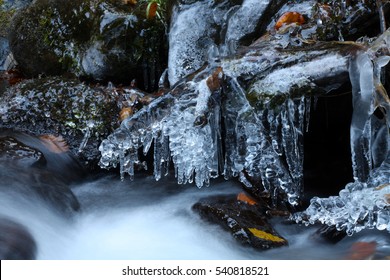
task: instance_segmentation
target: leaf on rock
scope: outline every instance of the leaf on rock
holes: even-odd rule
[[[287,242],[284,239],[274,235],[261,230],[259,230],[255,228],[248,228],[248,229],[255,237],[266,240],[274,242]]]
[[[275,29],[278,30],[283,26],[289,25],[294,23],[298,25],[301,25],[305,23],[305,18],[300,13],[296,12],[287,12],[283,14],[276,23],[275,25]]]
[[[255,200],[246,194],[242,192],[237,195],[237,200],[245,203],[251,205],[255,205],[258,203]]]

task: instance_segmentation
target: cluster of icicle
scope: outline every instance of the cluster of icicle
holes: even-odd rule
[[[198,187],[208,186],[210,179],[223,174],[225,178],[238,177],[249,187],[251,186],[244,173],[253,178],[261,178],[264,188],[276,198],[278,193],[285,194],[290,204],[296,204],[300,196],[303,174],[303,155],[302,138],[304,127],[306,106],[310,106],[305,97],[295,100],[287,99],[278,109],[266,108],[257,112],[249,104],[244,91],[234,77],[224,76],[231,90],[224,90],[225,99],[220,96],[220,89],[211,90],[207,82],[220,68],[212,65],[199,73],[190,81],[184,80],[179,83],[167,94],[122,122],[121,127],[101,143],[100,150],[102,156],[100,162],[101,167],[108,168],[119,164],[122,178],[128,173],[132,179],[136,165],[142,165],[138,154],[140,149],[146,154],[154,141],[154,175],[157,180],[168,171],[169,164],[172,158],[177,179],[179,184],[195,182]],[[217,79],[221,79],[224,74],[220,72]],[[226,127],[222,135],[222,126]]]
[[[197,186],[207,185],[210,178],[218,175],[217,145],[220,137],[218,129],[220,124],[218,106],[215,107],[215,112],[206,112],[211,93],[206,84],[206,78],[199,81],[186,83],[179,97],[173,97],[170,92],[123,122],[120,128],[113,133],[101,144],[100,149],[102,156],[100,163],[102,167],[114,166],[119,162],[122,179],[126,172],[133,178],[135,165],[141,164],[138,155],[138,151],[142,146],[145,156],[149,149],[154,141],[154,175],[157,180],[163,175],[167,173],[171,157],[175,166],[176,176],[179,184],[196,181]]]
[[[375,228],[390,231],[390,139],[389,135],[390,113],[390,105],[389,100],[380,80],[382,67],[390,61],[390,28],[385,33],[376,40],[367,51],[360,52],[351,60],[349,69],[353,92],[353,114],[351,126],[351,147],[354,178],[355,182],[348,184],[345,189],[341,190],[338,196],[323,198],[314,197],[308,209],[304,212],[293,215],[294,220],[308,224],[319,222],[331,226],[335,226],[339,231],[344,231],[349,235],[366,228],[370,229]],[[382,117],[374,115],[375,110],[380,110]]]

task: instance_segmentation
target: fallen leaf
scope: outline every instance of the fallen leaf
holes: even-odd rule
[[[157,12],[158,4],[155,2],[150,2],[147,7],[146,11],[146,15],[147,19],[151,19],[155,17]]]
[[[237,195],[237,200],[240,201],[241,201],[247,204],[251,205],[255,205],[258,203],[255,200],[246,194],[242,192]]]
[[[255,228],[248,228],[249,231],[255,236],[261,239],[262,239],[275,242],[287,242],[284,239],[266,232]]]
[[[127,118],[133,115],[134,111],[133,112],[133,108],[129,107],[126,107],[122,109],[119,114],[119,118],[120,122],[121,122]]]
[[[287,25],[294,23],[300,25],[304,24],[305,23],[305,19],[300,13],[296,12],[287,12],[283,14],[276,23],[275,25],[275,29],[278,30],[282,27],[282,26]]]
[[[42,142],[44,146],[54,153],[62,153],[67,152],[69,151],[69,147],[66,142],[63,138],[62,136],[46,135],[43,135],[39,136],[39,138]]]
[[[346,259],[357,260],[362,260],[369,259],[374,255],[375,251],[376,253],[377,243],[374,241],[370,242],[357,242],[352,245],[350,249],[350,253],[347,255]]]

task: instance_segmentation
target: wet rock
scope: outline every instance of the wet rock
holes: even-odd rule
[[[346,232],[343,230],[341,231],[337,230],[335,226],[331,226],[323,225],[313,234],[313,238],[335,244],[342,240],[343,238],[347,236]]]
[[[271,14],[273,14],[285,1],[265,1],[249,0],[222,0],[218,1],[178,1],[180,5],[173,6],[172,18],[169,35],[169,42],[170,40],[168,65],[169,75],[169,80],[172,86],[182,78],[202,67],[207,61],[211,62],[221,56],[232,55],[238,46],[252,42],[259,37],[266,29],[259,30],[261,23],[266,22]]]
[[[218,224],[231,233],[235,239],[243,245],[247,245],[260,250],[283,246],[288,244],[287,240],[280,236],[272,227],[266,218],[265,211],[261,205],[251,203],[241,197],[238,201],[236,197],[228,196],[214,196],[204,199],[193,205],[192,209],[200,215],[204,219],[210,222]]]
[[[16,64],[14,60],[9,46],[8,35],[10,27],[12,16],[19,10],[31,4],[32,0],[0,0],[0,71],[4,71],[13,68]]]
[[[140,0],[138,5],[123,5],[122,1],[106,0],[71,1],[63,0],[38,0],[25,9],[17,13],[12,22],[10,33],[10,45],[15,59],[25,74],[35,77],[41,74],[50,75],[56,75],[69,72],[88,79],[128,83],[134,79],[138,80],[138,86],[146,90],[151,91],[157,87],[158,79],[165,67],[166,48],[165,31],[165,21],[156,17],[150,19],[146,17],[146,8]]]
[[[290,40],[290,44],[299,44],[300,39],[309,40],[329,41],[332,40],[339,41],[350,40],[354,41],[363,36],[375,36],[380,32],[379,15],[375,1],[341,1],[325,0],[321,1],[313,0],[308,1],[289,1],[282,6],[273,16],[266,28],[268,32],[277,34],[282,37],[284,36],[286,40]],[[297,24],[292,22],[285,24],[280,29],[277,22],[288,13],[298,13],[302,15],[301,23]],[[389,7],[385,7],[386,12]]]
[[[35,241],[33,237],[25,227],[4,217],[0,217],[0,260],[32,260],[36,258],[37,250],[37,246]]]
[[[39,165],[39,163],[44,163],[46,161],[42,153],[38,150],[30,147],[20,142],[14,138],[9,136],[2,137],[0,133],[0,162],[11,161],[19,166],[30,167],[34,165]]]
[[[26,132],[31,135],[41,136],[45,135],[62,136],[71,153],[86,165],[91,166],[99,159],[99,153],[97,148],[100,143],[100,139],[108,135],[117,124],[120,108],[117,103],[118,94],[113,87],[89,86],[74,80],[54,78],[26,80],[10,88],[4,95],[0,103],[0,128],[7,128]]]

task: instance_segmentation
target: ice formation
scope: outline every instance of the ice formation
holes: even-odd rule
[[[171,158],[175,166],[176,175],[179,183],[196,182],[197,186],[208,185],[209,179],[219,175],[218,152],[220,148],[220,142],[219,119],[220,115],[218,103],[210,110],[208,105],[212,100],[212,93],[206,83],[206,78],[202,78],[197,82],[186,82],[180,86],[180,96],[174,96],[170,93],[150,105],[147,110],[142,110],[122,123],[121,127],[102,143],[100,150],[102,154],[101,166],[106,167],[114,165],[119,161],[121,168],[121,175],[128,173],[131,177],[134,176],[134,164],[140,164],[138,156],[138,150],[141,146],[146,155],[154,140],[154,174],[157,180],[168,170],[169,163]]]
[[[307,111],[310,106],[310,98],[302,95],[290,99],[291,89],[283,84],[278,87],[269,87],[269,91],[260,88],[254,83],[242,84],[241,80],[246,77],[266,76],[255,81],[266,81],[267,75],[275,74],[275,82],[280,78],[277,69],[286,64],[294,74],[287,82],[292,88],[299,88],[304,84],[309,87],[317,88],[316,81],[324,78],[321,74],[338,76],[347,71],[347,60],[336,53],[331,55],[326,51],[283,53],[275,53],[273,45],[269,41],[268,48],[257,48],[238,58],[221,58],[212,60],[208,67],[196,73],[192,79],[183,79],[168,93],[123,122],[120,128],[107,138],[100,147],[102,156],[100,164],[105,168],[120,165],[122,177],[127,173],[133,178],[135,165],[142,165],[137,152],[141,147],[146,154],[154,141],[154,174],[157,180],[166,172],[171,157],[179,183],[195,182],[198,187],[208,185],[210,179],[223,174],[225,178],[238,177],[249,188],[255,189],[248,177],[263,185],[263,190],[276,199],[281,196],[293,205],[297,203],[302,192],[303,168],[303,132],[305,128]],[[293,66],[301,59],[306,60],[315,60],[323,65],[329,72],[308,71],[314,67],[310,61],[301,67]],[[260,102],[251,103],[250,91],[256,91]]]
[[[352,162],[355,182],[349,184],[336,196],[325,198],[314,197],[308,209],[302,213],[298,213],[292,216],[294,220],[308,224],[319,222],[331,226],[336,226],[336,230],[343,230],[350,235],[366,228],[370,229],[374,228],[390,231],[390,182],[389,115],[390,103],[386,93],[380,82],[381,68],[390,61],[390,28],[384,33],[366,51],[362,51],[350,60],[350,77],[353,89],[353,115],[351,125],[351,140]],[[373,113],[378,109],[384,117],[380,118]]]

